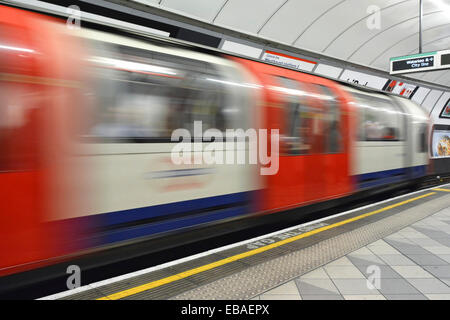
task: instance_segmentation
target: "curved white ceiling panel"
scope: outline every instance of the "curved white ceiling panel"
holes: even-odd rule
[[[385,48],[393,45],[401,41],[405,38],[417,32],[418,28],[418,20],[417,17],[411,18],[401,22],[389,28],[384,29],[377,34],[378,35],[367,42],[361,48],[348,58],[349,60],[367,65],[371,65],[383,52]],[[449,21],[449,17],[442,11],[437,11],[425,15],[423,21],[423,28],[425,29],[445,23],[445,21]],[[395,56],[408,54],[408,52],[398,52],[398,55],[393,55]],[[417,35],[416,42],[416,46],[418,46],[419,39]],[[388,70],[388,64],[386,64],[383,69]]]
[[[441,71],[437,71],[429,72],[425,73],[423,77],[421,78],[422,80],[427,81],[433,82],[436,80],[438,80],[446,76],[449,72],[448,70],[439,70]]]
[[[417,32],[413,32],[409,35],[405,35],[404,39],[398,42],[394,42],[392,46],[387,46],[380,55],[376,56],[378,57],[369,63],[377,68],[382,69],[386,69],[390,57],[412,54],[418,52],[418,41],[419,35],[418,30]],[[437,21],[436,23],[437,25],[423,30],[423,48],[428,52],[428,44],[432,43],[438,39],[442,37],[450,37],[450,21],[446,21],[441,24]]]
[[[325,55],[383,70],[388,71],[390,57],[410,54],[418,52],[419,9],[418,0],[249,0],[133,0],[140,2],[145,2],[151,5],[224,27],[307,50],[321,53]],[[423,0],[424,6],[423,31],[423,51],[450,49],[450,0]],[[439,73],[409,75],[413,78],[421,79],[445,85],[450,85],[450,76],[444,72]],[[379,29],[373,23],[379,12]],[[378,13],[374,13],[373,9],[379,9]]]
[[[436,103],[438,99],[439,99],[443,92],[438,90],[431,90],[431,91],[426,97],[422,103],[422,106],[429,112],[430,112]]]
[[[169,8],[173,11],[181,13],[192,17],[210,22],[213,22],[215,18],[223,6],[226,2],[226,0],[162,0],[160,4],[162,7]]]
[[[280,42],[291,44],[295,42],[302,33],[328,10],[345,1],[342,0],[337,0],[301,1],[289,0],[272,16],[262,28],[259,33],[261,36],[273,39]]]
[[[447,69],[447,73],[438,79],[436,81],[438,82],[435,82],[443,85],[447,85],[447,87],[450,83],[450,73]]]
[[[342,2],[338,5],[327,11],[322,15],[298,38],[294,45],[298,47],[311,49],[315,51],[324,51],[331,42],[356,22],[368,16],[368,8],[376,3],[381,8],[391,3],[395,3],[402,0],[387,0],[383,1],[363,0],[348,0]]]
[[[424,99],[428,94],[430,91],[430,89],[423,87],[419,87],[419,88],[415,94],[414,95],[412,99],[414,101],[420,104],[422,103]]]
[[[229,27],[240,30],[245,30],[246,32],[256,34],[258,31],[265,23],[283,4],[286,0],[228,0],[225,4],[220,12],[214,21],[215,24]]]
[[[323,53],[341,57],[347,60],[358,51],[364,48],[365,44],[369,42],[385,31],[396,26],[399,22],[408,20],[413,18],[417,18],[418,14],[417,10],[417,6],[412,6],[411,1],[417,2],[417,0],[410,0],[406,1],[401,1],[380,9],[380,22],[379,26],[370,24],[372,20],[370,16],[366,16],[353,24],[330,43]],[[343,43],[347,44],[344,46],[341,44]]]

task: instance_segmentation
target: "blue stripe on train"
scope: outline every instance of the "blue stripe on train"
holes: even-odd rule
[[[141,208],[132,209],[108,213],[104,217],[104,225],[111,225],[145,219],[175,214],[185,212],[197,210],[207,209],[208,207],[228,205],[235,203],[250,201],[250,192],[244,192],[240,193],[236,193],[210,197],[165,204]]]
[[[425,175],[426,171],[426,165],[412,167],[396,169],[374,172],[358,175],[356,177],[357,185],[358,189],[362,189],[367,188],[393,183],[412,178],[420,177]]]
[[[116,225],[122,223],[137,221],[152,218],[172,215],[190,211],[202,210],[210,207],[228,205],[250,201],[252,192],[242,192],[240,193],[236,193],[210,197],[190,200],[152,206],[124,210],[76,218],[80,222],[92,228],[102,228]]]
[[[424,165],[420,166],[417,166],[409,168],[410,170],[411,177],[418,177],[425,176],[426,174],[426,166]]]
[[[233,208],[219,210],[203,214],[165,221],[163,221],[151,224],[129,228],[120,229],[109,232],[102,238],[99,244],[112,243],[126,240],[150,235],[175,230],[195,226],[200,224],[234,217],[245,214],[249,212],[249,206],[242,206]]]
[[[246,214],[250,212],[252,192],[237,193],[165,204],[106,213],[76,218],[77,222],[89,227],[88,235],[88,239],[83,239],[83,242],[87,241],[89,246],[95,246],[147,236],[158,233],[194,226],[198,224],[234,217]],[[166,217],[166,219],[158,221],[135,226],[125,226],[101,231],[102,228],[113,227],[122,223],[132,222],[155,217]],[[192,210],[193,214],[183,217],[174,217],[175,214],[190,212]],[[214,207],[227,205],[231,208],[219,209],[212,210]],[[209,207],[212,211],[201,212],[201,210],[208,210]]]

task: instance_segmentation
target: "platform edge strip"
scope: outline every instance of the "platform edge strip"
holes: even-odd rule
[[[420,199],[436,194],[436,192],[431,192],[426,194],[403,201],[351,218],[326,226],[283,240],[271,244],[223,259],[215,262],[192,269],[158,280],[112,294],[96,299],[99,300],[116,300],[146,291],[175,281],[180,280],[199,273],[236,261],[283,245],[289,243],[308,237],[321,232],[347,224],[376,214],[395,208]]]

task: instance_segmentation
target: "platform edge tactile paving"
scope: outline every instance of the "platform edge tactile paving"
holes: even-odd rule
[[[358,228],[325,240],[308,247],[251,267],[239,272],[172,297],[172,299],[220,299],[224,300],[233,299],[249,299],[298,277],[314,269],[364,246],[398,231],[449,206],[450,202],[450,195],[445,195],[419,203],[402,211],[374,221],[364,225]]]

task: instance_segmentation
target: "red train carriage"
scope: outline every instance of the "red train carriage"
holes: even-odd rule
[[[175,45],[158,46],[157,40],[143,41],[87,30],[72,34],[62,23],[26,11],[0,6],[0,277],[68,259],[92,249],[100,250],[155,238],[165,239],[168,233],[194,232],[199,228],[211,237],[215,235],[206,226],[222,226],[225,230],[232,222],[243,231],[250,224],[239,219],[296,208],[334,199],[399,182],[408,183],[424,176],[427,163],[426,131],[428,119],[422,109],[409,100],[348,88],[330,80],[258,62],[214,54],[204,54]],[[279,169],[277,173],[260,177],[251,165],[230,164],[210,166],[178,167],[168,161],[175,142],[170,140],[170,133],[177,128],[191,128],[194,120],[203,120],[207,127],[225,129],[249,128],[278,129],[280,134]]]
[[[42,19],[39,15],[1,6],[0,11],[0,204],[0,275],[36,267],[33,263],[46,263],[47,259],[67,253],[75,250],[67,242],[75,232],[75,226],[66,227],[62,224],[50,223],[57,220],[60,210],[70,211],[75,209],[72,205],[77,201],[64,191],[75,171],[64,166],[64,160],[71,151],[77,120],[76,114],[79,88],[77,69],[72,68],[80,49],[73,39],[68,42],[59,25]]]
[[[264,191],[262,198],[262,210],[278,211],[346,195],[355,190],[354,183],[350,173],[352,147],[351,142],[351,126],[354,116],[354,112],[349,104],[350,98],[336,83],[322,78],[257,62],[241,59],[234,59],[250,70],[264,86],[264,101],[263,109],[264,127],[270,129],[279,129],[281,137],[280,148],[279,170],[276,175],[265,176]]]

